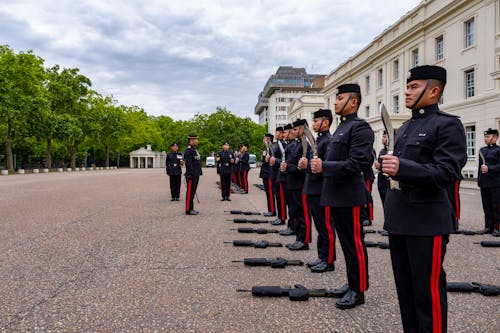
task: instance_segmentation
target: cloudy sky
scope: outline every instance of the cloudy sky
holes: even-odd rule
[[[103,0],[70,1],[22,0],[12,1],[0,0],[0,44],[7,44],[17,52],[31,50],[45,60],[45,66],[77,67],[92,80],[94,89],[105,95],[113,95],[121,104],[142,106],[149,115],[168,115],[175,119],[189,119],[196,113],[212,113],[217,106],[223,106],[240,116],[248,116],[255,120],[254,109],[258,95],[270,75],[274,74],[280,65],[305,67],[308,73],[326,74],[369,43],[386,28],[418,4],[421,0],[394,1],[380,0],[168,0],[129,1]]]

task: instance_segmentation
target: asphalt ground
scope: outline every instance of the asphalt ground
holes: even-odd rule
[[[221,202],[214,169],[205,169],[198,188],[199,203],[194,207],[201,212],[198,216],[185,216],[184,211],[184,184],[180,202],[170,202],[168,179],[163,169],[120,169],[116,170],[0,176],[0,332],[356,332],[401,332],[400,316],[388,250],[368,247],[370,288],[366,293],[366,303],[351,310],[335,309],[333,298],[314,298],[304,302],[293,302],[285,298],[256,298],[247,293],[237,293],[236,288],[250,288],[254,285],[292,285],[300,283],[310,288],[332,288],[341,286],[346,281],[344,257],[337,243],[336,271],[313,275],[305,266],[274,269],[267,267],[249,267],[230,261],[250,257],[281,257],[307,261],[317,258],[314,241],[310,251],[291,252],[284,247],[261,249],[235,247],[222,242],[238,239],[265,240],[287,244],[294,238],[276,235],[241,234],[228,229],[244,226],[226,220],[238,217],[223,211],[233,209],[265,212],[265,193],[251,184],[259,184],[258,169],[249,171],[250,194],[232,194],[232,202]],[[444,264],[449,281],[473,281],[500,285],[499,248],[484,248],[474,243],[484,240],[499,240],[487,235],[451,235]],[[486,297],[476,293],[468,294],[449,293],[449,332],[500,332],[499,297]],[[480,195],[476,189],[462,189],[462,229],[480,230],[484,226]],[[381,205],[375,188],[375,223],[367,229],[380,230],[383,222]],[[377,234],[366,234],[366,240],[387,242],[387,238]],[[267,228],[280,229],[269,224]]]

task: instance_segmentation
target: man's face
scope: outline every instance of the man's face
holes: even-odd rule
[[[222,146],[224,151],[228,151],[229,149],[229,144],[225,144]]]
[[[383,146],[387,145],[388,139],[388,138],[387,134],[383,134],[382,137],[382,145],[385,145]]]
[[[275,135],[276,140],[281,140],[283,137],[283,132],[281,131],[277,131],[276,130]]]
[[[172,147],[171,145],[171,149],[173,152],[177,152],[179,148],[177,145],[173,145]]]
[[[193,138],[195,139],[190,139],[190,144],[193,146],[197,146],[199,141],[197,138]]]
[[[316,117],[318,118],[314,118],[313,121],[312,127],[315,132],[319,132],[321,130],[321,126],[323,121],[323,118],[321,117]]]
[[[292,130],[286,129],[288,130],[284,130],[283,134],[283,138],[288,141],[289,141],[290,131]]]
[[[427,80],[413,80],[406,85],[405,96],[405,106],[410,109],[412,108],[414,109],[431,104],[428,100],[428,94],[429,90],[427,90],[420,100],[417,105],[414,105],[420,96],[426,85]]]
[[[490,145],[496,143],[496,140],[497,142],[499,136],[495,134],[488,134],[484,135],[484,141],[486,145]]]
[[[352,103],[353,99],[349,99],[350,93],[343,93],[341,94],[337,94],[336,97],[335,104],[334,102],[335,113],[339,115],[346,115],[351,113],[353,107],[351,101]]]
[[[288,139],[289,141],[295,139],[297,136],[298,131],[298,127],[296,127],[292,128],[289,132]]]

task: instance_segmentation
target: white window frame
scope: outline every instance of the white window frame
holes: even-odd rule
[[[393,81],[397,81],[399,80],[400,72],[400,68],[399,59],[395,59],[393,62]]]
[[[444,58],[444,37],[442,34],[435,39],[435,48],[436,54],[435,52],[436,60],[437,61],[442,61]]]
[[[399,95],[393,95],[392,101],[393,103],[393,111],[395,114],[399,114],[400,112],[400,106]]]
[[[464,71],[464,76],[465,94],[465,98],[467,99],[475,97],[476,93],[476,72],[475,68],[471,68]],[[472,75],[472,80],[471,77],[471,73]]]
[[[418,47],[413,49],[412,48],[411,55],[411,62],[412,68],[419,66],[419,51]]]
[[[464,22],[464,44],[466,49],[472,47],[476,45],[476,19],[477,18],[473,17]]]
[[[470,161],[471,160],[476,158],[476,146],[475,148],[477,138],[476,125],[474,124],[467,124],[469,125],[465,125],[466,141],[467,157]]]

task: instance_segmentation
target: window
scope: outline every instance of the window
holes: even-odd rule
[[[383,70],[384,69],[380,68],[378,70],[378,86],[380,89],[383,85]]]
[[[365,109],[366,118],[370,117],[370,106],[366,106]]]
[[[463,174],[464,178],[474,178],[474,170],[470,170],[469,168],[469,170],[463,169],[462,172],[462,176]]]
[[[277,110],[278,111],[286,112],[287,110],[287,106],[279,106]]]
[[[393,63],[393,79],[394,81],[399,80],[399,60],[394,60]]]
[[[276,120],[287,120],[287,115],[276,115]]]
[[[466,135],[466,139],[467,153],[469,159],[475,157],[475,150],[476,132],[475,125],[465,126]]]
[[[365,80],[366,88],[366,93],[369,94],[370,92],[370,76],[366,76]]]
[[[382,101],[378,101],[377,107],[378,105],[377,109],[379,113],[380,112],[380,108],[382,104]]]
[[[412,68],[418,66],[419,64],[419,52],[418,48],[413,50],[412,49],[411,56],[411,60]]]
[[[473,18],[465,22],[465,47],[467,48],[475,45],[475,19]]]
[[[443,60],[444,56],[444,45],[443,34],[435,39],[436,57],[436,61],[438,61]]]
[[[398,114],[400,110],[399,99],[399,95],[394,95],[393,98],[393,107],[394,113]]]
[[[466,98],[470,98],[475,96],[475,72],[474,68],[469,70],[465,71],[465,78]]]

